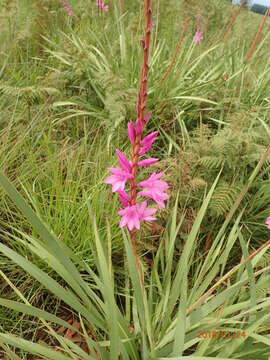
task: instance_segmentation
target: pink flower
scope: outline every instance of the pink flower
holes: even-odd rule
[[[118,192],[120,200],[124,207],[127,207],[129,204],[130,199],[128,194],[124,191],[120,190],[116,191]]]
[[[270,216],[268,217],[267,218],[265,224],[266,224],[268,229],[270,229]]]
[[[134,143],[136,135],[136,133],[134,125],[132,121],[129,121],[128,126],[128,133],[129,139],[132,145]]]
[[[203,35],[201,31],[197,31],[195,36],[194,39],[195,44],[199,44],[203,39]]]
[[[202,10],[198,18],[197,23],[197,31],[195,35],[194,40],[195,44],[199,44],[203,39],[203,35],[201,31],[201,26],[202,14]]]
[[[156,219],[156,218],[151,215],[154,215],[157,210],[158,209],[152,208],[147,208],[147,202],[145,201],[140,204],[125,207],[125,209],[121,209],[118,213],[122,218],[120,222],[120,226],[121,228],[125,226],[127,226],[127,227],[130,231],[134,229],[134,227],[139,230],[140,228],[140,222],[143,221],[152,221]]]
[[[151,116],[151,113],[153,112],[149,111],[145,116],[144,118],[145,124],[147,124]]]
[[[149,158],[138,162],[138,166],[143,167],[150,166],[159,161],[159,159],[155,158]]]
[[[170,187],[169,186],[165,181],[159,179],[165,174],[162,172],[157,174],[155,173],[154,173],[146,180],[142,181],[137,184],[138,187],[152,188],[156,188],[162,191],[166,190]]]
[[[96,2],[98,10],[100,9],[106,11],[104,12],[108,12],[109,8],[109,5],[108,4],[104,4],[103,1],[104,0],[97,0],[97,4]]]
[[[151,215],[156,214],[157,209],[153,208],[147,208],[147,202],[145,201],[141,203],[141,207],[140,204],[137,204],[137,210],[139,215],[139,219],[142,221],[152,221],[157,219]]]
[[[121,209],[118,213],[122,218],[120,222],[120,228],[123,228],[124,226],[128,226],[127,227],[130,231],[134,229],[134,227],[139,230],[140,228],[140,221],[139,216],[136,205],[132,205],[134,206],[128,206],[124,209]]]
[[[170,197],[164,191],[168,189],[169,188],[168,184],[164,181],[160,180],[161,176],[163,176],[163,172],[158,174],[154,173],[147,180],[139,182],[137,185],[139,187],[143,187],[144,189],[145,190],[139,192],[138,195],[143,196],[149,198],[153,200],[157,203],[159,207],[164,208],[165,208],[165,206],[164,201],[168,199]]]
[[[124,191],[125,186],[126,182],[127,181],[133,178],[132,174],[131,173],[120,168],[109,168],[110,173],[113,174],[113,175],[106,178],[104,182],[106,183],[104,184],[111,184],[112,186],[112,192],[113,192],[120,191],[118,190]]]
[[[64,6],[68,14],[68,16],[70,16],[71,18],[72,14],[72,11],[67,1],[66,3],[65,1]]]
[[[116,149],[116,151],[118,158],[120,164],[123,170],[130,173],[131,172],[131,168],[132,168],[131,164],[122,152],[118,149]]]
[[[147,151],[151,150],[153,142],[154,142],[159,132],[155,131],[146,136],[141,142],[141,147],[142,145],[140,152],[139,151],[139,156],[143,156]]]

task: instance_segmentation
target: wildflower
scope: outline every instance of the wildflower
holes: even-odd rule
[[[144,120],[145,124],[147,124],[151,116],[151,111],[150,111],[145,115]]]
[[[131,120],[128,124],[128,133],[129,139],[132,145],[133,145],[136,135],[136,133],[134,125],[132,121]]]
[[[141,135],[142,133],[142,123],[140,119],[137,119],[136,124],[136,135]]]
[[[131,172],[131,164],[125,156],[125,155],[121,153],[121,151],[117,149],[116,151],[120,165],[121,165],[122,169],[126,171],[127,172]]]
[[[203,35],[202,32],[198,31],[197,31],[195,36],[194,39],[195,44],[199,44],[203,39]]]
[[[149,158],[138,162],[138,166],[144,167],[153,165],[155,163],[159,161],[159,159],[155,158]]]
[[[148,61],[152,23],[152,14],[150,6],[150,1],[147,1],[145,10],[146,16],[146,28],[145,37],[142,43],[144,57],[141,74],[140,89],[138,93],[138,99],[136,108],[137,112],[137,117],[136,124],[132,121],[128,121],[128,137],[132,147],[132,160],[127,159],[125,155],[118,149],[116,151],[120,166],[117,168],[110,168],[109,170],[112,175],[106,178],[105,183],[112,185],[112,191],[117,192],[123,207],[119,210],[118,215],[121,216],[120,227],[126,226],[130,232],[133,248],[135,255],[133,232],[134,228],[139,230],[142,221],[152,221],[156,219],[154,215],[157,211],[156,208],[148,206],[149,199],[155,201],[160,208],[165,208],[165,202],[170,196],[165,192],[169,187],[167,183],[161,179],[163,173],[154,173],[146,180],[136,183],[136,177],[138,169],[144,167],[149,167],[159,160],[156,158],[147,158],[143,160],[138,159],[152,149],[152,146],[158,134],[157,130],[142,138],[143,131],[149,120],[151,115],[151,111],[145,114],[147,94],[147,81],[149,68]],[[129,182],[130,191],[126,193],[125,188],[127,182]],[[137,196],[148,198],[143,200],[139,203],[137,201]],[[102,0],[97,1],[98,9],[103,4]],[[142,191],[138,191],[138,187],[143,187]]]
[[[124,191],[120,190],[118,190],[119,198],[124,207],[127,207],[129,203],[130,199],[128,194]]]
[[[143,196],[151,199],[155,201],[160,208],[165,208],[165,206],[164,201],[168,199],[170,197],[164,191],[168,189],[169,188],[168,184],[164,181],[160,180],[160,179],[163,175],[163,173],[158,173],[160,174],[153,173],[149,178],[148,180],[142,181],[137,184],[138,187],[143,187],[144,189],[138,193],[139,196]]]
[[[64,3],[64,6],[68,14],[68,16],[70,16],[71,18],[72,14],[72,11],[67,1]]]
[[[137,204],[137,209],[139,216],[140,221],[151,221],[157,219],[151,215],[153,215],[156,213],[157,209],[155,208],[147,208],[147,202],[145,201],[140,204],[141,205]]]
[[[97,0],[97,8],[99,13],[99,9],[104,10],[106,12],[108,12],[109,8],[109,5],[108,4],[104,4],[103,1],[104,0]]]
[[[146,136],[141,142],[141,147],[142,145],[140,152],[139,151],[139,156],[143,156],[144,154],[150,150],[151,150],[153,142],[154,142],[159,132],[155,131]]]
[[[106,178],[105,181],[106,184],[111,184],[112,186],[112,192],[116,192],[119,190],[123,191],[125,189],[125,185],[128,180],[132,179],[132,174],[120,168],[109,168],[110,173],[113,174],[113,175]]]
[[[140,220],[136,205],[132,205],[134,206],[128,206],[123,209],[120,209],[120,211],[118,213],[122,218],[120,222],[120,228],[127,226],[128,230],[131,231],[135,228],[134,227],[139,230],[140,228]]]
[[[270,229],[270,215],[269,218],[268,216],[265,223],[266,223],[268,229]]]
[[[203,35],[201,31],[201,24],[202,16],[202,12],[201,12],[198,18],[197,25],[197,31],[195,35],[194,40],[195,44],[199,44],[203,39]]]
[[[118,213],[121,217],[120,224],[120,228],[127,226],[128,230],[131,231],[135,228],[140,230],[140,222],[145,221],[151,221],[155,220],[154,214],[156,213],[157,209],[147,207],[147,201],[144,201],[140,204],[134,202],[134,194],[143,197],[153,200],[157,204],[159,208],[165,208],[165,201],[170,197],[165,192],[169,187],[167,183],[161,179],[164,173],[154,173],[146,180],[136,183],[135,181],[135,188],[132,187],[132,182],[134,182],[134,177],[132,163],[118,148],[116,152],[120,166],[116,168],[109,168],[109,172],[113,174],[105,179],[105,184],[112,184],[112,192],[117,192],[120,200],[124,208],[120,209]],[[160,159],[154,158],[149,158],[139,161],[138,158],[146,154],[152,147],[152,145],[158,135],[157,131],[152,132],[138,142],[137,137],[140,139],[143,129],[143,125],[140,119],[137,119],[135,128],[133,121],[129,121],[128,126],[128,136],[133,148],[133,156],[137,152],[136,159],[136,167],[147,167],[152,165]],[[125,190],[126,182],[131,182],[131,189],[129,195]],[[137,192],[137,187],[143,187],[142,191]]]
[[[151,221],[156,219],[151,215],[154,215],[157,210],[158,209],[152,208],[147,208],[147,202],[145,201],[140,204],[138,204],[131,206],[127,205],[124,209],[120,209],[118,213],[122,218],[120,222],[120,226],[121,228],[125,226],[131,231],[135,228],[139,230],[140,228],[140,222],[143,221]]]
[[[169,188],[168,184],[164,181],[159,179],[165,174],[162,172],[157,174],[155,173],[154,173],[146,180],[142,181],[137,184],[138,187],[152,188],[156,188],[159,190],[163,191]]]

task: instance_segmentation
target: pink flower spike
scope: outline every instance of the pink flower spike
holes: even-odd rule
[[[109,10],[109,6],[110,5],[107,4],[103,5],[103,10],[106,12],[110,11]]]
[[[129,200],[130,200],[129,196],[125,191],[119,190],[118,189],[119,198],[124,207],[127,207],[129,204]]]
[[[130,163],[123,153],[118,149],[116,149],[117,156],[120,164],[123,170],[125,170],[125,171],[130,173],[132,167]]]
[[[118,213],[122,218],[120,222],[120,228],[127,226],[128,230],[131,231],[135,228],[134,227],[139,230],[140,228],[140,221],[139,216],[136,205],[132,205],[134,206],[128,206],[124,209],[121,209]]]
[[[145,115],[144,120],[145,124],[147,124],[151,116],[151,113],[153,112],[150,111]]]
[[[194,39],[195,44],[199,44],[203,39],[203,35],[202,32],[198,31],[197,31],[195,36]]]
[[[68,16],[70,16],[71,18],[72,14],[72,11],[67,1],[66,3],[65,1],[64,6],[68,14]]]
[[[110,173],[113,174],[113,175],[106,178],[104,182],[106,183],[104,184],[111,184],[112,186],[112,192],[123,191],[125,187],[126,181],[127,181],[133,178],[133,176],[128,172],[120,168],[109,168]]]
[[[268,229],[270,229],[270,216],[268,217],[267,218],[265,224],[266,224]]]
[[[137,210],[139,215],[139,219],[142,221],[152,221],[157,219],[151,215],[153,215],[156,213],[157,209],[153,208],[147,208],[147,202],[145,201],[140,204],[137,204]]]
[[[134,125],[132,121],[129,121],[128,126],[128,133],[129,139],[131,143],[132,144],[133,144],[136,136],[136,133]]]
[[[140,119],[137,119],[136,124],[136,135],[141,135],[142,131],[142,124]]]
[[[156,138],[158,134],[158,132],[156,131],[148,135],[141,141],[141,145],[142,147],[139,153],[139,156],[142,156],[148,151],[152,148],[152,145]]]
[[[144,167],[153,165],[155,163],[159,161],[159,159],[155,158],[149,158],[138,162],[138,166]]]

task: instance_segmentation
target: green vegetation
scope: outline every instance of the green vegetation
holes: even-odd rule
[[[224,0],[194,1],[153,0],[153,28],[150,58],[148,109],[153,110],[148,129],[159,129],[159,136],[153,147],[153,156],[162,159],[154,168],[163,171],[170,186],[170,199],[165,210],[159,214],[157,222],[145,225],[137,238],[137,247],[145,278],[145,290],[141,289],[127,234],[119,229],[118,199],[104,183],[108,167],[117,165],[114,153],[116,146],[126,152],[128,142],[126,128],[130,118],[135,119],[142,55],[140,43],[144,30],[143,6],[141,1],[123,1],[122,13],[118,1],[109,1],[109,12],[98,17],[95,1],[74,0],[69,2],[74,15],[70,18],[59,0],[2,0],[0,11],[0,162],[1,166],[0,179],[0,358],[9,359],[180,359],[225,359],[268,360],[270,355],[269,317],[270,259],[268,247],[269,231],[265,225],[266,216],[270,216],[270,158],[267,151],[270,140],[270,94],[269,23],[268,19],[246,66],[244,62],[263,17],[243,9],[228,32],[228,25],[237,7]],[[187,17],[189,24],[174,65],[164,82],[159,82],[170,65]],[[197,46],[193,41],[200,9],[204,9],[202,24],[204,40]],[[199,338],[200,333],[212,332],[218,328],[227,334],[226,339]],[[227,336],[241,329],[240,339]]]

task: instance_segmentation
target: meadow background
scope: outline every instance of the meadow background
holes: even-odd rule
[[[137,248],[145,273],[152,274],[153,267],[162,279],[161,289],[172,289],[174,276],[179,268],[178,261],[192,235],[192,252],[188,261],[186,282],[182,279],[186,292],[186,303],[182,303],[179,289],[179,306],[190,306],[217,280],[269,240],[269,232],[264,222],[270,214],[270,156],[262,159],[270,141],[270,93],[269,22],[268,18],[245,67],[249,50],[263,17],[243,9],[229,28],[230,22],[238,7],[225,0],[193,1],[156,0],[152,2],[153,24],[150,60],[148,109],[153,110],[148,129],[158,129],[159,136],[153,147],[152,155],[161,159],[154,169],[163,171],[170,186],[170,201],[155,223],[145,225],[137,240]],[[95,1],[75,0],[69,2],[73,15],[69,17],[61,2],[54,0],[2,0],[0,11],[0,162],[2,171],[38,217],[55,236],[72,251],[72,260],[84,280],[90,282],[99,294],[99,282],[89,269],[101,269],[97,257],[97,232],[89,214],[89,206],[95,216],[97,228],[110,260],[107,265],[113,270],[116,303],[125,312],[132,296],[132,280],[127,279],[126,253],[118,216],[119,200],[104,183],[108,167],[116,165],[115,149],[128,150],[127,121],[135,118],[142,54],[140,43],[145,30],[142,1],[124,1],[122,11],[118,1],[107,1],[110,10],[98,17]],[[215,311],[222,304],[233,307],[242,320],[249,317],[248,309],[263,304],[253,328],[247,331],[248,336],[228,350],[231,339],[216,344],[214,340],[195,341],[203,326],[190,323],[192,336],[182,343],[171,335],[170,321],[165,316],[168,299],[155,300],[155,295],[149,295],[148,301],[160,305],[158,316],[151,304],[154,345],[146,328],[146,345],[140,337],[144,332],[135,316],[137,305],[125,318],[135,330],[134,346],[139,353],[121,352],[121,359],[160,358],[188,356],[241,359],[270,359],[270,320],[266,315],[269,310],[270,252],[264,251],[254,263],[244,263],[236,277],[221,284],[223,292],[246,274],[248,283],[243,283],[231,297],[227,295],[205,315],[217,316]],[[0,280],[1,298],[7,301],[22,301],[66,320],[78,321],[78,311],[46,286],[14,258],[17,253],[66,288],[67,280],[53,258],[54,253],[33,221],[18,206],[5,186],[0,186],[0,236],[2,245],[0,259]],[[16,343],[16,334],[30,343],[53,348],[59,346],[70,359],[91,359],[68,343],[64,344],[45,330],[44,323],[4,301],[0,305],[0,345],[4,359],[54,359],[49,353]],[[93,358],[119,358],[111,356],[106,331],[93,331],[93,341],[103,342],[99,350],[92,351]],[[185,23],[189,17],[189,24],[173,67],[165,80],[161,81],[171,62]],[[194,45],[198,14],[202,13],[203,42]],[[204,276],[209,280],[200,288],[197,280],[204,263],[208,265]],[[149,286],[159,287],[149,275]],[[176,316],[175,306],[171,306],[171,320]],[[164,317],[164,329],[156,320]],[[155,264],[156,256],[160,257],[162,265]],[[206,276],[214,267],[216,271],[210,277]],[[176,352],[177,346],[182,346],[183,351]],[[165,247],[172,245],[173,253]],[[243,193],[248,180],[248,190]],[[171,263],[166,272],[166,263]]]

